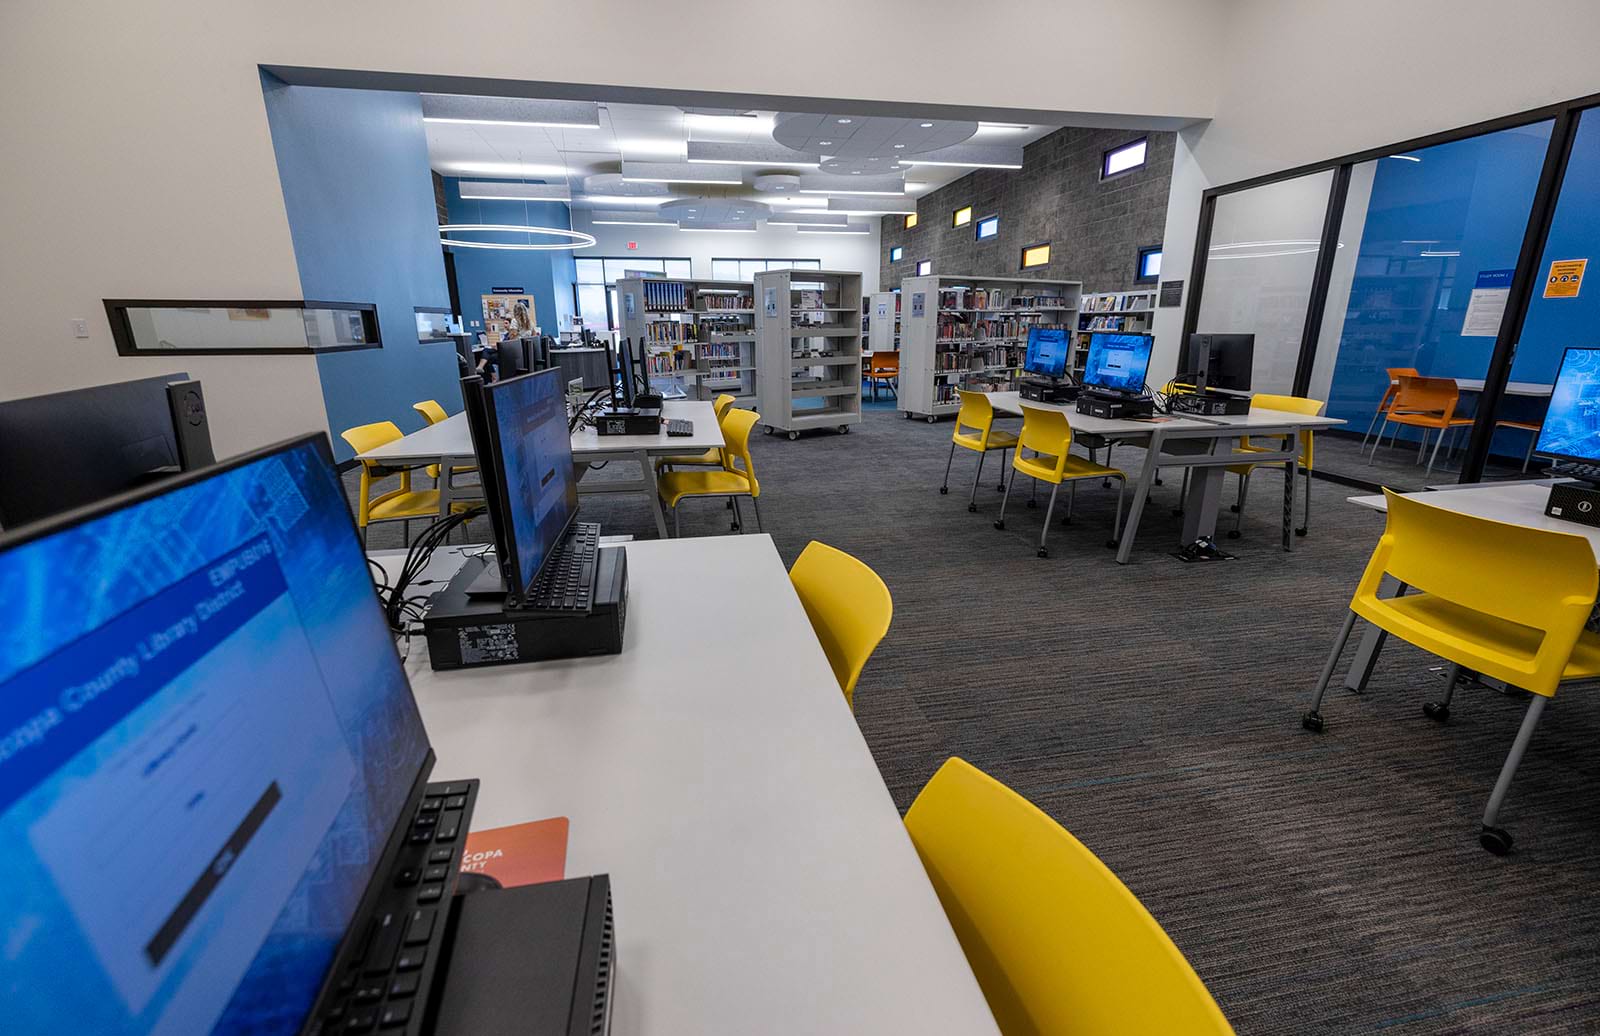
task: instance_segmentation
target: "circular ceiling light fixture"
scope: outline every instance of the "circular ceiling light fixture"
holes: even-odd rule
[[[670,191],[667,184],[662,183],[622,180],[620,173],[599,173],[586,176],[583,181],[583,193],[613,197],[660,197],[668,195]]]
[[[807,155],[822,154],[835,159],[887,158],[923,153],[961,144],[978,132],[977,121],[906,118],[887,116],[845,116],[830,114],[788,112],[776,116],[772,131],[774,142]]]
[[[503,250],[563,250],[578,249],[595,245],[597,239],[588,233],[563,228],[511,225],[479,224],[457,224],[439,226],[441,244],[446,247]],[[524,244],[502,242],[459,240],[452,238],[451,234],[484,232],[525,234],[531,236],[539,234],[552,236],[561,240],[543,242],[531,242]]]
[[[750,223],[770,214],[770,208],[762,203],[740,198],[696,197],[665,203],[656,209],[659,218],[675,221],[682,227],[696,227],[709,226],[720,227]]]
[[[757,192],[764,193],[794,193],[798,191],[801,179],[796,175],[790,174],[762,174],[754,177],[752,185]]]

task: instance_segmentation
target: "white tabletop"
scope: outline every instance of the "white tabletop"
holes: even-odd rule
[[[1158,426],[1167,431],[1202,430],[1213,426],[1197,418],[1159,415],[1143,419],[1111,419],[1099,418],[1077,412],[1075,403],[1052,403],[1022,399],[1017,391],[986,392],[996,412],[1020,417],[1023,404],[1039,409],[1060,411],[1068,416],[1070,426],[1075,433],[1117,437],[1149,436]]]
[[[1247,429],[1292,427],[1317,429],[1346,424],[1346,420],[1320,415],[1310,415],[1253,406],[1247,413],[1239,415],[1205,415],[1201,420],[1223,426]]]
[[[664,428],[655,435],[599,436],[592,427],[581,428],[572,435],[573,454],[578,458],[643,451],[662,454],[686,454],[699,452],[725,444],[711,402],[666,400],[662,409],[663,418],[686,419],[694,423],[693,435],[685,437],[668,437]],[[360,459],[386,464],[433,462],[443,457],[470,458],[475,456],[470,433],[464,413],[457,413],[436,424],[425,427],[390,443],[358,455]]]
[[[406,665],[438,760],[433,779],[483,778],[473,826],[485,828],[554,816],[571,818],[566,874],[610,873],[615,900],[618,955],[614,1034],[997,1033],[990,1012],[769,537],[748,534],[627,544],[630,594],[624,652],[617,656],[435,673],[427,667],[425,645],[414,642]]]
[[[1523,526],[1583,536],[1588,539],[1600,564],[1600,529],[1547,516],[1543,511],[1549,496],[1549,483],[1512,482],[1503,484],[1491,483],[1454,487],[1448,492],[1427,491],[1402,494],[1406,497],[1451,511]],[[1350,503],[1379,512],[1387,512],[1387,498],[1381,494],[1348,497]]]
[[[1550,384],[1512,381],[1507,383],[1504,394],[1535,397],[1548,397],[1552,395],[1554,386]],[[1466,379],[1453,379],[1460,390],[1472,392],[1481,392],[1485,386],[1484,379]]]

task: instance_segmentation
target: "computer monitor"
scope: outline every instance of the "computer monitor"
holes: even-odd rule
[[[1128,333],[1092,333],[1090,338],[1083,381],[1085,386],[1099,389],[1132,393],[1143,392],[1153,341],[1151,335]]]
[[[1237,334],[1200,333],[1190,335],[1179,377],[1193,377],[1196,388],[1246,393],[1251,390],[1254,338],[1253,334]]]
[[[0,526],[11,528],[107,498],[127,489],[209,464],[211,449],[198,382],[189,381],[187,374],[177,373],[0,403]],[[172,383],[186,383],[196,390],[172,396],[167,390]]]
[[[0,594],[17,609],[10,635],[0,638],[0,832],[7,1031],[120,1034],[301,1031],[339,950],[364,934],[354,921],[403,849],[412,795],[419,795],[434,756],[373,586],[325,434],[318,434],[231,460],[0,536]]]
[[[1600,348],[1569,347],[1564,354],[1557,375],[1548,409],[1535,448],[1535,453],[1562,461],[1600,465]]]
[[[1059,379],[1064,375],[1069,350],[1066,329],[1031,327],[1028,332],[1024,365],[1024,369],[1030,373],[1046,377]]]
[[[496,542],[496,550],[507,607],[515,608],[525,600],[542,567],[575,518],[578,510],[577,491],[561,371],[552,369],[485,385],[466,378],[463,393]]]
[[[625,407],[633,407],[638,388],[637,375],[631,338],[624,338],[619,346],[617,354],[620,389],[619,404]]]

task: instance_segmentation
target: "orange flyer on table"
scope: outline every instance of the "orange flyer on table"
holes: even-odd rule
[[[563,816],[479,831],[470,832],[466,840],[461,867],[462,873],[481,873],[493,877],[505,888],[564,879],[569,819]]]

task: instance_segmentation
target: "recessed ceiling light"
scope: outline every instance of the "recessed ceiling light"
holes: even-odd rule
[[[859,170],[853,170],[851,171],[852,175],[861,175],[861,171]]]
[[[692,208],[687,210],[690,213],[694,213],[698,210]]]
[[[853,121],[849,118],[840,118],[836,120],[838,124],[849,124]]]
[[[831,146],[833,142],[831,141],[819,141],[819,146]]]
[[[902,143],[892,145],[896,149],[904,149],[906,145]]]
[[[934,123],[930,122],[924,122],[919,124],[921,128],[932,128]]]

